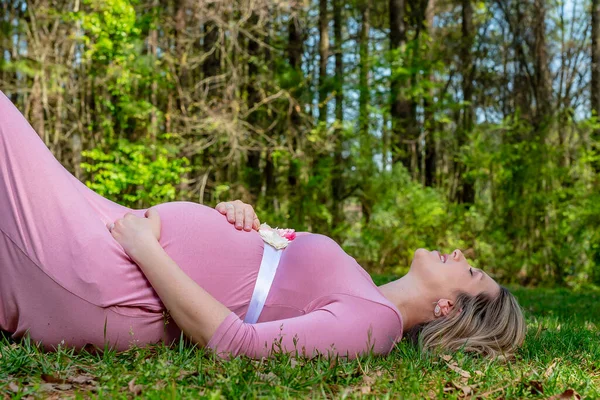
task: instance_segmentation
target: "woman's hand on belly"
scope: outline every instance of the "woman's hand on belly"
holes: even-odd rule
[[[242,228],[246,231],[250,231],[253,229],[258,230],[260,226],[260,222],[252,206],[239,200],[237,200],[230,202],[221,202],[216,205],[215,209],[227,217],[228,222],[235,225],[236,229],[242,230]]]
[[[133,258],[136,252],[144,251],[143,249],[154,244],[160,240],[161,222],[160,217],[157,211],[153,209],[148,209],[145,214],[146,218],[140,218],[131,213],[126,213],[124,217],[116,220],[116,222],[106,225],[113,237],[123,248],[128,255]]]

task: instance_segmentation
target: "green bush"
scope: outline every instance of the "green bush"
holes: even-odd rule
[[[178,157],[176,153],[161,145],[143,142],[133,143],[121,138],[112,144],[105,147],[98,147],[82,153],[90,162],[81,163],[82,168],[91,175],[85,184],[90,188],[101,195],[123,205],[134,208],[144,208],[159,203],[172,201],[184,194],[177,192],[176,188],[182,181],[182,176],[190,170],[189,161],[184,157]]]

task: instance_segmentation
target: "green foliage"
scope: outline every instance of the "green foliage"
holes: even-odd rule
[[[121,139],[106,148],[99,147],[83,152],[83,156],[91,160],[81,164],[82,168],[90,174],[90,179],[86,181],[86,185],[101,195],[121,204],[131,207],[143,208],[159,203],[172,201],[182,194],[176,192],[177,186],[181,183],[183,175],[189,171],[189,161],[185,158],[179,158],[176,152],[170,151],[165,147],[156,144],[146,143],[134,143]]]
[[[411,179],[409,173],[400,165],[396,165],[392,171],[387,171],[372,180],[365,197],[371,198],[373,203],[371,216],[368,222],[364,224],[358,223],[349,231],[345,246],[350,253],[374,266],[383,267],[387,265],[394,266],[394,272],[399,273],[405,272],[415,249],[420,248],[441,249],[452,243],[456,233],[451,230],[452,226],[449,215],[449,205],[438,191],[432,188],[425,187]]]

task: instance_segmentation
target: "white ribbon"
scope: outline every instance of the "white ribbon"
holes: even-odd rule
[[[263,255],[253,293],[251,298],[248,310],[244,319],[244,322],[253,324],[256,323],[262,311],[275,276],[283,250],[278,250],[266,243],[265,243]]]

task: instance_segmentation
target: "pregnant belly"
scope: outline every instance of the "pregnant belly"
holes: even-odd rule
[[[196,203],[186,202],[170,202],[153,207],[161,216],[161,244],[165,250],[182,269],[189,276],[218,300],[239,315],[245,313],[253,291],[263,252],[263,242],[256,231],[249,232],[239,231],[232,226],[222,214],[213,209]]]

